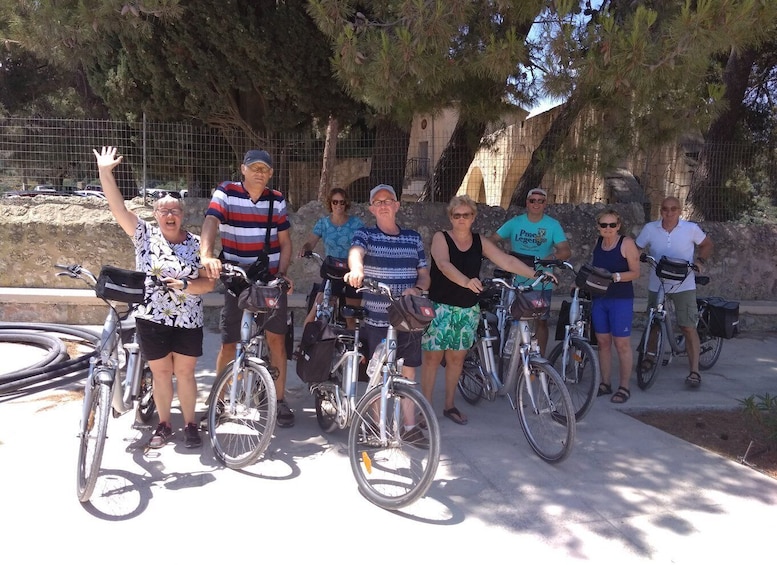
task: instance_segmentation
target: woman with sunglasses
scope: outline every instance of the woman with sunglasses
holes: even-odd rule
[[[475,341],[480,314],[477,295],[484,289],[479,277],[483,257],[487,258],[498,267],[525,277],[533,277],[535,271],[517,258],[502,251],[494,242],[471,231],[477,212],[477,206],[469,196],[454,196],[447,208],[448,216],[452,226],[450,230],[436,232],[433,236],[431,246],[431,283],[428,296],[434,303],[436,316],[422,337],[422,391],[431,404],[437,369],[445,358],[445,398],[443,415],[459,425],[467,424],[469,419],[454,406],[456,386],[461,374],[466,353]]]
[[[596,219],[599,235],[593,253],[592,265],[606,269],[612,273],[613,282],[604,296],[593,298],[592,309],[592,323],[598,345],[601,374],[601,381],[597,395],[601,396],[611,394],[611,403],[625,403],[630,397],[630,382],[633,360],[630,338],[632,326],[634,297],[633,281],[640,277],[639,252],[634,239],[619,234],[621,223],[620,215],[613,210],[607,210],[597,215]],[[616,350],[619,362],[619,386],[613,395],[611,382],[613,345]]]
[[[299,256],[302,257],[305,253],[314,249],[319,240],[323,240],[324,244],[325,255],[341,259],[347,264],[347,259],[353,236],[358,229],[365,225],[358,217],[347,214],[351,204],[346,192],[343,188],[333,188],[329,193],[326,204],[331,214],[319,219],[313,227],[312,233],[301,249]],[[357,306],[361,305],[361,298],[354,288],[341,281],[332,281],[332,296],[345,296],[346,304]],[[313,307],[306,318],[303,325],[315,319],[315,305],[321,301],[322,296],[319,292]],[[353,320],[348,320],[349,328],[354,326]]]
[[[136,254],[136,269],[147,273],[145,301],[135,311],[136,326],[141,348],[153,375],[153,394],[159,417],[159,424],[148,445],[154,449],[163,447],[173,435],[171,423],[171,408],[174,388],[172,379],[175,374],[177,393],[184,422],[184,443],[187,448],[200,448],[201,440],[195,417],[197,386],[194,373],[197,359],[203,352],[203,307],[200,295],[212,291],[216,280],[209,279],[201,263],[199,237],[183,229],[183,207],[181,201],[171,196],[164,196],[155,201],[153,210],[156,224],[145,221],[127,209],[112,172],[122,161],[116,147],[103,147],[101,151],[93,150],[97,163],[101,183],[110,209],[117,222],[133,242]],[[153,279],[160,281],[163,285],[154,284]]]

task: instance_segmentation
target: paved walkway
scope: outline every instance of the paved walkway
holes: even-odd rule
[[[0,398],[1,531],[7,556],[43,564],[82,555],[87,562],[105,559],[126,563],[147,559],[187,563],[271,559],[295,563],[422,561],[469,563],[492,559],[511,560],[550,558],[557,562],[638,563],[769,562],[777,501],[777,481],[645,425],[627,415],[628,410],[647,408],[679,409],[700,406],[736,407],[738,400],[752,394],[777,393],[777,334],[755,334],[726,341],[720,363],[706,373],[700,390],[686,390],[682,382],[688,368],[682,358],[663,370],[651,391],[640,392],[634,384],[631,400],[621,408],[600,399],[579,427],[575,448],[569,459],[555,467],[544,463],[531,452],[505,399],[472,407],[457,401],[471,422],[463,427],[441,417],[442,461],[427,497],[396,513],[376,508],[358,494],[345,452],[346,432],[322,435],[316,423],[312,401],[290,364],[288,400],[298,415],[295,428],[278,430],[264,459],[240,473],[218,466],[207,443],[201,450],[189,451],[182,446],[180,429],[173,443],[154,453],[142,449],[150,434],[131,430],[131,415],[111,421],[102,474],[93,503],[82,506],[75,498],[76,429],[79,416],[79,385],[62,386],[22,396]],[[218,336],[209,332],[198,371],[203,399],[213,376]],[[441,414],[442,394],[440,378],[434,408]]]

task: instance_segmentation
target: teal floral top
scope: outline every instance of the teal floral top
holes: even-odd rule
[[[359,228],[364,227],[362,220],[354,216],[349,216],[346,222],[340,226],[336,226],[332,223],[330,215],[319,219],[313,227],[313,234],[321,238],[324,244],[325,251],[325,255],[340,258],[347,258],[352,242],[353,235]]]

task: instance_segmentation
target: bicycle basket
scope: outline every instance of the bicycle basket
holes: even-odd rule
[[[97,279],[97,283],[95,287],[95,293],[99,298],[131,304],[143,303],[145,293],[145,285],[146,273],[105,265],[103,266]]]
[[[579,288],[587,291],[593,296],[603,296],[606,292],[612,282],[612,273],[605,269],[588,264],[584,264],[578,272],[575,279],[575,285]]]
[[[412,332],[423,331],[435,317],[435,311],[432,301],[424,297],[412,295],[405,295],[396,300],[392,301],[388,309],[389,323],[400,332]]]
[[[347,260],[335,257],[327,256],[321,266],[320,275],[322,279],[340,280],[342,281],[344,276],[349,270]]]
[[[336,342],[336,334],[325,320],[316,320],[307,323],[304,328],[296,357],[296,369],[298,377],[305,383],[323,382],[329,379]]]
[[[239,308],[255,313],[267,313],[274,309],[280,299],[282,290],[281,286],[266,286],[259,284],[254,284],[241,291],[238,297],[238,304]]]
[[[527,291],[525,292],[518,292],[511,306],[511,316],[515,319],[522,319],[538,317],[544,314],[547,310],[549,306],[549,302],[543,295],[542,291]]]
[[[656,266],[656,274],[661,279],[680,282],[684,281],[688,274],[688,269],[689,269],[687,261],[681,259],[669,258],[663,255]]]

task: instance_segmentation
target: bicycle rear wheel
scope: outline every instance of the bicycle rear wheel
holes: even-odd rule
[[[91,399],[86,416],[86,421],[81,423],[80,437],[77,470],[77,493],[79,501],[86,502],[91,498],[98,476],[105,445],[109,415],[111,411],[111,385],[99,381],[99,375],[93,375],[94,385],[91,394]]]
[[[348,450],[351,467],[361,493],[372,503],[384,508],[390,509],[403,507],[424,496],[432,482],[439,462],[440,448],[439,426],[431,407],[424,397],[414,386],[395,382],[387,394],[384,416],[385,436],[381,437],[381,387],[376,387],[368,391],[357,404],[355,415],[349,430]],[[412,422],[413,426],[406,430],[406,422]]]
[[[338,428],[338,413],[337,406],[333,398],[333,393],[324,392],[317,389],[314,393],[314,399],[317,422],[324,433],[330,433],[334,431]]]
[[[588,340],[572,335],[567,351],[565,363],[564,360],[564,341],[558,343],[548,357],[550,363],[562,377],[569,392],[575,413],[576,421],[580,421],[590,410],[596,397],[601,377],[601,373],[598,357]]]
[[[663,362],[664,339],[663,326],[659,319],[652,318],[643,332],[638,349],[637,363],[636,367],[637,383],[640,389],[645,390],[649,389],[654,383],[660,367]],[[655,343],[651,346],[651,340]]]
[[[719,358],[722,348],[723,342],[723,338],[717,337],[711,335],[708,321],[706,321],[705,316],[700,315],[697,325],[697,329],[700,341],[699,369],[703,370],[707,370],[713,367]]]
[[[142,371],[138,402],[136,413],[136,421],[144,423],[148,423],[153,416],[156,409],[153,393],[153,375],[149,367],[145,365]]]
[[[462,373],[457,383],[457,387],[465,401],[472,405],[478,404],[485,394],[487,384],[485,380],[486,377],[475,356],[471,350],[464,361]]]
[[[558,463],[569,456],[576,436],[576,424],[572,402],[563,380],[549,363],[530,361],[528,379],[520,368],[517,386],[516,403],[519,420],[527,441],[540,458],[549,463]]]
[[[233,371],[234,361],[230,362],[216,381],[211,396],[211,401],[208,407],[208,428],[213,449],[217,458],[230,468],[237,469],[250,465],[260,458],[270,443],[276,422],[276,395],[274,382],[266,367],[248,359],[238,371],[234,407],[230,409],[230,396],[233,379]]]

